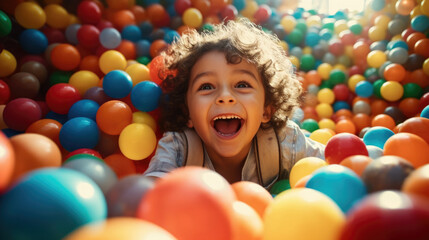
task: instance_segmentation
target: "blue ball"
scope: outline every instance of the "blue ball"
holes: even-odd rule
[[[306,182],[306,187],[320,191],[332,199],[340,208],[346,214],[353,206],[353,205],[366,196],[367,192],[364,182],[361,179],[357,174],[348,168],[337,164],[332,164],[320,168],[313,172],[311,178]]]
[[[387,50],[391,50],[395,48],[405,48],[403,49],[407,50],[409,49],[408,45],[405,41],[401,40],[393,40],[395,41],[390,41],[387,45]]]
[[[180,36],[177,31],[172,30],[168,30],[167,32],[166,30],[164,37],[164,41],[169,44],[173,43],[173,41],[179,40]]]
[[[316,46],[319,42],[320,41],[320,37],[318,33],[316,32],[308,32],[305,38],[305,44],[311,47],[312,47]]]
[[[351,108],[349,104],[345,101],[335,101],[333,105],[333,108],[334,112],[337,112],[338,110],[345,109],[351,110]]]
[[[140,57],[144,56],[147,57],[151,57],[150,54],[150,49],[151,43],[147,40],[143,39],[138,41],[137,41],[135,45],[136,47],[137,56]]]
[[[68,116],[64,114],[59,114],[52,111],[50,111],[46,114],[45,118],[50,119],[51,119],[55,120],[61,123],[62,124],[63,124],[68,121]]]
[[[429,29],[429,17],[425,15],[421,14],[423,15],[418,15],[411,19],[411,28],[417,31],[422,32],[423,32]]]
[[[39,54],[44,53],[48,45],[48,40],[46,36],[40,31],[35,29],[26,29],[21,33],[19,38],[19,42],[24,51],[31,54]]]
[[[150,34],[154,29],[154,28],[151,22],[149,21],[145,21],[141,23],[140,22],[139,27],[140,29],[143,37],[146,39],[148,39]]]
[[[62,127],[60,131],[59,137],[61,145],[68,151],[71,152],[78,149],[83,148],[87,148],[91,149],[95,147],[98,143],[99,139],[99,130],[96,122],[90,118],[82,117],[76,117],[67,121]]]
[[[62,239],[69,234],[81,226],[106,219],[107,213],[106,201],[102,192],[98,186],[88,177],[76,171],[63,168],[45,168],[30,172],[26,175],[9,190],[0,197],[0,239],[22,239],[47,240]]]
[[[237,10],[239,12],[245,8],[246,6],[246,0],[234,0],[232,4],[233,4],[233,5]]]
[[[363,142],[364,140],[365,145],[371,145],[379,147],[379,148],[384,149],[385,142],[392,136],[394,135],[394,132],[387,128],[378,126],[379,127],[373,127],[368,130],[363,137]]]
[[[142,38],[142,34],[141,30],[138,26],[134,25],[126,25],[122,30],[121,34],[122,38],[133,42],[136,42]]]
[[[133,83],[131,78],[127,72],[120,70],[114,70],[109,72],[104,76],[103,83],[103,89],[106,94],[107,95],[113,98],[117,99],[126,97],[131,91],[133,87]]]
[[[92,100],[88,99],[84,99],[78,101],[73,104],[69,110],[68,115],[68,119],[71,119],[77,117],[84,117],[89,118],[95,121],[96,121],[96,114],[100,105],[96,102]]]
[[[82,157],[84,158],[79,158],[68,161],[64,163],[63,167],[75,170],[87,176],[93,180],[98,186],[105,195],[110,189],[118,180],[115,172],[103,161],[97,160],[93,158],[88,158]]]
[[[109,49],[113,49],[119,46],[122,40],[121,33],[120,35],[119,31],[114,28],[104,28],[101,32],[99,36],[100,43],[104,48]]]
[[[356,84],[355,91],[356,95],[361,96],[359,97],[367,98],[371,96],[372,96],[374,90],[373,89],[373,84],[368,81],[361,81]]]
[[[132,89],[131,96],[131,101],[135,108],[136,108],[141,111],[145,112],[149,112],[155,110],[158,106],[160,97],[162,93],[162,91],[160,87],[155,83],[151,81],[143,81],[139,83]]]
[[[429,105],[425,107],[422,111],[420,115],[420,117],[429,118]]]

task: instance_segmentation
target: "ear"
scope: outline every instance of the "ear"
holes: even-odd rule
[[[193,128],[193,123],[191,119],[189,119],[186,125],[190,128]]]
[[[262,119],[262,123],[268,123],[271,119],[272,115],[274,112],[274,110],[272,106],[265,106],[264,109],[263,117]]]

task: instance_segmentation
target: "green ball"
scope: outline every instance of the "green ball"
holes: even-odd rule
[[[0,10],[0,37],[2,37],[6,36],[10,33],[12,28],[12,24],[10,19],[6,13]]]
[[[148,57],[146,56],[143,56],[139,57],[135,60],[138,60],[136,61],[142,64],[146,65],[152,60]]]
[[[418,84],[414,83],[408,83],[403,86],[404,92],[403,98],[415,98],[420,99],[423,94],[423,90]]]
[[[320,85],[319,88],[319,90],[325,88],[327,88],[332,89],[335,85],[330,82],[327,80],[323,80]]]
[[[307,25],[306,20],[302,19],[298,19],[296,25],[295,24],[295,29],[297,29],[301,30],[302,33],[306,33],[307,31]]]
[[[64,71],[53,71],[49,78],[49,82],[50,86],[60,83],[68,83],[70,78],[73,73],[74,72]]]
[[[213,32],[214,30],[214,28],[212,24],[206,23],[204,24],[203,24],[199,30],[201,32]]]
[[[376,68],[367,68],[364,73],[364,77],[367,79],[369,79],[371,76],[376,75],[374,76],[379,76],[378,73],[378,69]]]
[[[333,69],[330,73],[329,79],[328,80],[331,84],[335,85],[343,83],[345,83],[346,79],[346,73],[343,71],[339,69]]]
[[[328,29],[332,31],[334,31],[335,27],[334,22],[328,22],[322,25],[322,29]]]
[[[310,133],[320,128],[319,127],[319,126],[317,121],[313,119],[308,118],[310,119],[305,119],[302,123],[301,128],[306,130],[310,132]]]
[[[296,28],[294,29],[293,29],[287,37],[287,41],[295,45],[300,45],[302,42],[304,38],[304,35],[302,31]]]
[[[315,69],[315,66],[316,62],[314,57],[310,54],[303,54],[300,60],[300,69],[304,71],[309,71]]]
[[[357,23],[352,25],[349,28],[352,33],[356,35],[360,35],[361,34],[363,29],[362,25],[361,25]]]
[[[376,80],[373,84],[373,92],[376,97],[380,99],[384,99],[383,98],[381,94],[381,90],[380,90],[382,85],[386,82],[384,79],[380,79]]]
[[[81,154],[76,154],[66,159],[66,161],[62,164],[64,164],[68,162],[78,159],[92,159],[97,160],[103,162],[105,161],[100,158],[90,154],[84,153],[79,153]]]
[[[273,184],[273,185],[270,190],[270,193],[273,195],[277,195],[284,191],[289,189],[291,188],[290,183],[288,179],[282,179]]]

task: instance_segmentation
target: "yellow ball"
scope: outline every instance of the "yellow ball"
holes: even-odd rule
[[[342,229],[345,224],[346,218],[341,210],[334,201],[324,194],[316,190],[307,188],[296,188],[287,190],[281,193],[274,198],[274,202],[267,207],[264,217],[264,240],[277,240],[294,239],[317,240],[328,240],[339,239]]]
[[[320,90],[319,91],[317,94],[317,98],[319,102],[324,103],[332,104],[333,103],[335,99],[335,95],[333,91],[331,89],[327,88],[324,88]]]
[[[327,163],[325,160],[315,157],[306,157],[301,159],[293,166],[291,170],[289,179],[291,188],[294,188],[297,182],[304,177],[311,174],[316,170],[322,167],[327,165]]]
[[[125,70],[127,65],[127,63],[126,59],[122,53],[118,51],[114,50],[108,50],[101,55],[99,59],[99,66],[101,70],[104,74],[106,74],[113,70]]]
[[[0,53],[0,77],[4,77],[8,76],[14,72],[17,66],[17,62],[16,59],[12,53],[5,49],[3,49]]]
[[[54,4],[48,4],[44,9],[47,18],[46,22],[50,27],[58,29],[63,29],[67,27],[70,23],[70,17],[66,9],[61,6],[62,5]]]
[[[325,145],[326,145],[330,138],[332,138],[335,134],[336,133],[331,130],[332,129],[328,129],[324,128],[325,129],[318,129],[312,132],[309,137],[311,139],[321,143]]]
[[[335,127],[336,125],[334,121],[328,118],[323,118],[318,122],[320,129],[329,129],[333,131],[335,131]]]
[[[379,50],[374,50],[370,52],[369,52],[367,56],[367,62],[370,67],[377,68],[381,67],[383,63],[384,63],[387,61],[387,57],[385,53],[383,51]]]
[[[201,13],[198,9],[194,8],[189,8],[183,13],[182,18],[182,20],[185,25],[194,28],[198,28],[202,25],[203,21],[203,17]]]
[[[317,71],[323,80],[325,80],[329,79],[330,75],[330,73],[333,69],[333,67],[328,63],[323,63],[318,66]]]
[[[147,158],[154,150],[156,146],[157,141],[156,136],[154,132],[151,127],[145,124],[139,123],[132,123],[123,129],[119,136],[119,148],[124,156],[130,159],[135,160],[141,160]]]
[[[321,103],[316,106],[316,111],[320,119],[321,118],[330,118],[333,114],[333,109],[331,105],[327,103]]]
[[[307,46],[303,48],[302,51],[303,54],[312,54],[312,48],[308,46]]]
[[[130,76],[132,80],[134,86],[139,83],[146,80],[150,80],[149,68],[148,67],[144,65],[139,63],[135,63],[135,64],[130,65],[126,68],[125,72],[127,72]]]
[[[365,77],[363,75],[357,74],[355,74],[351,76],[348,81],[348,85],[349,89],[353,92],[355,91],[355,88],[358,82],[365,80]]]
[[[422,67],[425,74],[428,75],[429,75],[429,58],[428,58],[424,61],[423,66],[424,67]]]
[[[393,81],[388,81],[384,83],[383,83],[380,89],[381,96],[386,100],[391,101],[396,101],[400,99],[403,95],[404,91],[403,87],[399,82]]]
[[[46,22],[46,16],[45,12],[37,3],[33,2],[23,2],[19,4],[18,4],[16,8],[15,9],[14,14],[17,21],[22,27],[29,29],[38,29],[44,26]]]
[[[369,39],[375,42],[376,41],[381,41],[385,39],[386,38],[387,30],[379,26],[372,26],[368,31],[368,35]]]
[[[343,31],[348,29],[348,26],[346,21],[342,19],[343,20],[339,20],[334,23],[334,32],[338,35]]]
[[[295,18],[293,16],[287,15],[282,18],[280,23],[285,31],[286,33],[290,33],[295,27],[297,23]]]
[[[281,40],[279,44],[280,44],[280,45],[283,49],[283,50],[287,52],[289,50],[289,46],[287,42],[283,40]]]
[[[136,218],[126,217],[117,217],[113,218],[109,218],[104,221],[83,225],[68,235],[64,240],[82,240],[80,239],[93,240],[118,239],[122,239],[137,240],[135,239],[146,240],[156,239],[159,240],[175,240],[176,238],[162,228],[148,221]]]
[[[139,123],[146,124],[151,127],[154,132],[156,132],[157,128],[157,124],[153,117],[149,114],[145,112],[137,111],[132,114],[132,122],[135,123]]]
[[[86,70],[76,71],[69,79],[69,84],[73,86],[78,90],[82,97],[86,92],[87,90],[93,87],[97,86],[100,80],[98,76],[94,73],[90,71]]]
[[[306,23],[308,27],[315,26],[320,26],[321,24],[321,20],[320,16],[316,15],[311,15],[313,16],[308,17],[306,21]]]
[[[391,21],[391,18],[389,16],[385,15],[380,15],[375,18],[374,23],[375,25],[381,27],[381,28],[386,30],[390,21]]]
[[[289,56],[289,59],[293,65],[297,68],[301,67],[300,66],[300,61],[297,57],[293,56]]]
[[[255,13],[259,8],[258,2],[250,0],[248,1],[246,0],[246,5],[244,9],[240,12],[242,16],[243,16],[253,21],[253,17]]]
[[[422,13],[428,16],[429,16],[429,0],[423,0],[420,4],[420,8]]]

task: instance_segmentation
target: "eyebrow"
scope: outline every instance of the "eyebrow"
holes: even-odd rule
[[[196,75],[192,80],[192,84],[193,84],[200,78],[206,76],[215,75],[215,73],[211,71],[206,71],[208,72],[203,72]],[[243,69],[236,69],[238,70],[234,70],[233,73],[242,73],[250,76],[256,81],[258,81],[257,77],[250,71]]]

